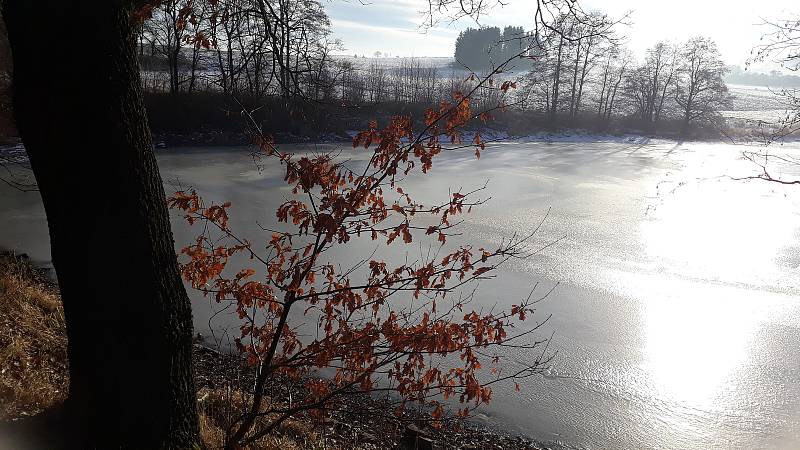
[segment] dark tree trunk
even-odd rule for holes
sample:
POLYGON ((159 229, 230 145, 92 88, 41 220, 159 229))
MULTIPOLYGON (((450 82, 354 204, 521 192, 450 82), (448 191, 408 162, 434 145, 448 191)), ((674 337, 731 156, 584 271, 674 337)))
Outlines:
POLYGON ((178 272, 163 187, 152 148, 142 97, 136 55, 136 42, 129 9, 121 0, 85 2, 6 0, 4 14, 13 56, 13 89, 15 117, 37 180, 48 220, 53 262, 61 290, 67 324, 70 388, 65 408, 66 442, 73 448, 189 448, 195 442, 198 427, 191 355, 192 320, 189 302, 178 272))

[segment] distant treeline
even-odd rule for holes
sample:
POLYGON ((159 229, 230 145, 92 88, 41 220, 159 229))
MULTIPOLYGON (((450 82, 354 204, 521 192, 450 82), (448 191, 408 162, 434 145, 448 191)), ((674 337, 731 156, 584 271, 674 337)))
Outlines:
POLYGON ((546 29, 527 32, 521 28, 507 27, 502 31, 495 27, 466 30, 459 35, 455 47, 455 60, 475 71, 486 71, 518 55, 511 65, 522 71, 516 78, 518 88, 508 100, 516 108, 544 118, 552 125, 584 125, 588 123, 608 128, 613 122, 648 131, 668 130, 717 129, 725 124, 720 112, 732 108, 732 98, 723 79, 728 71, 713 40, 699 36, 680 42, 659 42, 647 50, 643 59, 638 60, 625 45, 625 39, 617 33, 615 20, 600 12, 594 12, 581 17, 566 14, 556 18, 546 29))
POLYGON ((783 74, 777 71, 773 71, 767 74, 745 70, 738 66, 729 66, 729 72, 725 78, 726 83, 756 86, 765 86, 779 88, 800 88, 800 76, 783 74))
MULTIPOLYGON (((716 129, 725 124, 720 112, 731 108, 731 97, 723 80, 727 70, 713 41, 699 36, 680 43, 662 42, 653 46, 638 60, 624 44, 625 38, 617 33, 615 20, 597 11, 584 16, 564 15, 556 18, 534 38, 532 32, 521 27, 467 29, 457 36, 454 67, 436 67, 423 59, 389 58, 351 60, 333 56, 342 46, 331 37, 330 22, 319 0, 275 0, 285 17, 258 13, 251 0, 220 2, 209 0, 171 0, 158 3, 139 33, 139 58, 153 126, 164 134, 196 128, 217 129, 237 104, 223 99, 244 99, 255 109, 270 109, 262 115, 264 128, 278 132, 289 127, 299 134, 308 134, 308 127, 327 133, 363 128, 372 113, 388 115, 418 110, 452 98, 453 91, 472 92, 482 75, 512 59, 492 85, 488 83, 473 91, 475 109, 496 109, 501 102, 514 115, 515 127, 527 132, 539 128, 582 127, 606 130, 621 129, 654 132, 684 132, 716 129), (505 81, 515 82, 516 88, 507 91, 501 87, 505 81), (192 106, 174 110, 176 104, 192 106)), ((497 121, 493 126, 511 128, 510 122, 497 121)))
POLYGON ((496 67, 504 63, 528 47, 531 43, 523 27, 506 26, 502 31, 497 27, 469 28, 459 33, 455 45, 455 66, 464 67, 474 71, 480 71, 496 67))

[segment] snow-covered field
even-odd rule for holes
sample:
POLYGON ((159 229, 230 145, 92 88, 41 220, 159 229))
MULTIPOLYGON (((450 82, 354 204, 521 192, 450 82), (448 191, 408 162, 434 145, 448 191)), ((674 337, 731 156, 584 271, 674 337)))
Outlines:
POLYGON ((732 119, 741 119, 751 121, 757 121, 776 122, 784 118, 787 113, 787 107, 782 100, 780 93, 780 89, 774 89, 766 87, 739 85, 732 84, 728 86, 731 93, 734 97, 733 108, 727 111, 721 111, 724 117, 732 119))

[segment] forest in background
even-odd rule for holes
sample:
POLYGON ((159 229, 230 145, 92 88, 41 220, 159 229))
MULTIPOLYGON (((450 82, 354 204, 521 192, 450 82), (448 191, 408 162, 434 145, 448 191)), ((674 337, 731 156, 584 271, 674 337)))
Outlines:
MULTIPOLYGON (((323 5, 315 0, 277 0, 272 8, 260 10, 256 1, 168 0, 144 12, 138 38, 138 54, 152 130, 159 145, 240 143, 244 138, 240 121, 230 119, 232 113, 247 107, 265 131, 275 135, 278 140, 337 139, 348 137, 348 131, 363 128, 370 118, 385 120, 396 114, 419 114, 428 106, 450 99, 453 92, 471 90, 480 78, 500 66, 504 66, 497 79, 514 81, 517 87, 492 125, 511 134, 524 135, 537 132, 579 128, 600 132, 630 132, 674 136, 715 137, 727 132, 728 124, 720 112, 731 109, 733 98, 725 83, 779 86, 798 86, 800 78, 776 73, 762 75, 724 64, 713 40, 697 36, 682 42, 658 42, 641 55, 635 55, 626 47, 625 25, 618 19, 597 11, 580 20, 566 14, 555 19, 552 30, 517 27, 468 28, 458 35, 452 64, 420 58, 343 57, 344 43, 332 38, 330 22, 323 5)), ((477 105, 484 109, 498 105, 501 96, 495 86, 482 86, 473 95, 477 105)), ((0 98, 0 129, 6 136, 13 134, 9 110, 0 98)), ((0 84, 10 77, 0 74, 0 84)))
POLYGON ((729 70, 724 80, 730 84, 739 84, 752 86, 776 88, 796 88, 800 87, 800 76, 788 74, 784 74, 775 70, 770 71, 770 73, 763 73, 750 71, 738 66, 729 66, 729 70))
MULTIPOLYGON (((330 21, 322 4, 314 0, 279 0, 270 11, 249 7, 247 0, 225 3, 172 0, 152 10, 139 35, 139 55, 153 128, 157 135, 228 129, 228 114, 241 103, 257 111, 256 117, 266 131, 285 136, 344 136, 348 130, 361 128, 370 117, 385 119, 396 114, 422 111, 425 107, 449 99, 453 91, 470 91, 482 76, 503 65, 505 72, 498 79, 514 81, 518 87, 494 125, 513 134, 526 134, 544 129, 587 128, 600 131, 631 130, 653 133, 716 135, 725 124, 720 111, 730 108, 732 99, 723 80, 727 70, 713 41, 699 36, 680 43, 661 42, 653 46, 640 61, 624 46, 624 31, 618 20, 597 11, 579 20, 567 14, 555 19, 552 29, 533 31, 518 27, 467 29, 460 34, 455 46, 455 63, 450 67, 437 67, 415 58, 375 58, 368 61, 334 56, 344 45, 331 37, 330 21), (194 111, 189 116, 178 111, 194 111)), ((501 93, 493 86, 480 87, 473 97, 482 110, 499 104, 501 93)))

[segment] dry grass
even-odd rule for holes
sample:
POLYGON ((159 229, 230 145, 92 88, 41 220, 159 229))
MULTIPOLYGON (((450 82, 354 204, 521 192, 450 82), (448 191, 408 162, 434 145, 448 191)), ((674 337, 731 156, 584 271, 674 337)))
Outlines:
MULTIPOLYGON (((249 405, 249 395, 245 394, 240 391, 228 389, 201 389, 198 393, 198 408, 200 420, 201 439, 208 449, 221 449, 224 444, 225 431, 236 417, 249 405)), ((295 419, 289 419, 281 424, 275 432, 259 439, 248 448, 270 450, 290 450, 319 449, 334 450, 338 448, 314 430, 314 425, 309 422, 295 419)), ((268 401, 264 408, 271 406, 268 401)), ((259 429, 258 422, 254 428, 259 429)))
POLYGON ((0 420, 4 420, 37 414, 64 399, 68 384, 65 324, 61 302, 56 290, 41 277, 27 259, 8 254, 0 254, 0 420))
MULTIPOLYGON (((37 414, 63 401, 68 389, 67 341, 63 310, 57 288, 43 278, 26 258, 0 252, 0 422, 37 414)), ((249 399, 243 391, 228 389, 204 389, 198 392, 198 409, 200 417, 200 435, 205 448, 210 450, 223 449, 225 431, 234 418, 244 409, 249 399)), ((272 434, 260 439, 249 448, 269 450, 337 449, 317 433, 310 422, 290 418, 272 434)))

